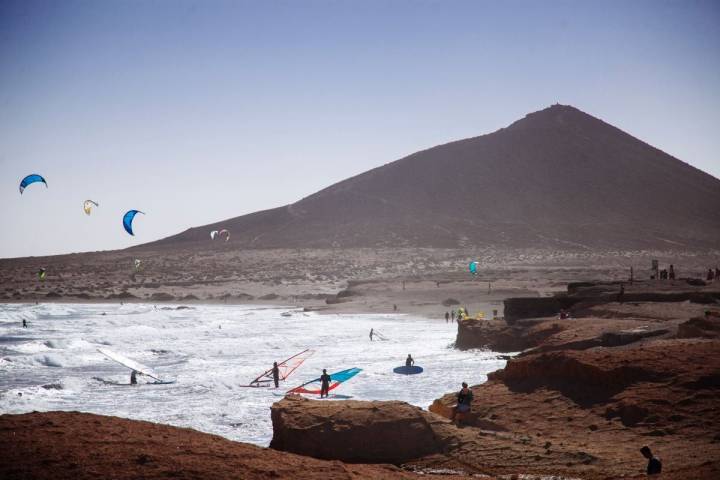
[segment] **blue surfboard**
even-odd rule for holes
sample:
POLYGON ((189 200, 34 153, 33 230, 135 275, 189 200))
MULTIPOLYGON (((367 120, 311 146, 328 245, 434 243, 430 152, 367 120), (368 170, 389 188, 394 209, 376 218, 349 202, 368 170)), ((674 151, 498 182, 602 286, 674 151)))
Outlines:
POLYGON ((402 366, 398 367, 395 367, 393 370, 394 373, 401 374, 409 375, 418 374, 423 372, 423 368, 419 366, 402 366))

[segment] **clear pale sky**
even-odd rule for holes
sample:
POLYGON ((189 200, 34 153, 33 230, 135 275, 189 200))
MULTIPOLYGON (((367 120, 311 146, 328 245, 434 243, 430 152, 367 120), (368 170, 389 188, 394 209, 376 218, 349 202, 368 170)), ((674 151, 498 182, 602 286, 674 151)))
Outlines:
POLYGON ((720 1, 381 1, 96 1, 0 1, 0 200, 3 222, 0 232, 0 258, 122 248, 174 234, 187 228, 291 203, 335 182, 436 144, 492 132, 527 114, 557 102, 575 106, 719 178, 720 171, 720 1), (124 211, 135 208, 148 213, 135 219, 135 238, 125 233, 120 222, 124 211), (30 173, 43 174, 50 188, 35 184, 19 195, 19 179, 30 173), (88 218, 81 209, 84 199, 98 200, 100 207, 88 218))

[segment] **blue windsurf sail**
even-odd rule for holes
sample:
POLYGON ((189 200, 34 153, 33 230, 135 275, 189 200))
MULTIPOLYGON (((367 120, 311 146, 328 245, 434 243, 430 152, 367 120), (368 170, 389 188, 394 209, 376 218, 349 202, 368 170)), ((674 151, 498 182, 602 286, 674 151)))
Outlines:
MULTIPOLYGON (((349 380, 362 371, 360 368, 352 368, 333 373, 330 376, 331 378, 328 391, 333 390, 345 382, 349 380)), ((302 393, 311 394, 320 394, 321 390, 321 384, 319 376, 318 378, 312 380, 290 390, 286 393, 293 393, 298 394, 302 393)))

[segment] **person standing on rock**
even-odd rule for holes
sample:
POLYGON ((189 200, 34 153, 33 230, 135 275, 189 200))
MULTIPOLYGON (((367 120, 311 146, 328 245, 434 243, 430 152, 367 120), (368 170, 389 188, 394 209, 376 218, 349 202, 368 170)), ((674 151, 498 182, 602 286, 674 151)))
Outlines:
POLYGON ((276 360, 273 364, 272 372, 273 380, 276 389, 277 388, 279 387, 279 368, 277 363, 276 360))
POLYGON ((653 456, 651 449, 647 446, 643 446, 640 451, 643 456, 648 459, 648 463, 646 471, 647 475, 651 475, 660 474, 662 470, 662 465, 661 460, 653 456))
POLYGON ((457 393, 457 405, 453 408, 453 412, 450 420, 454 422, 459 413, 458 423, 464 414, 470 412, 471 407, 471 403, 473 399, 473 395, 472 391, 468 388, 468 384, 463 381, 461 390, 457 393))
POLYGON ((323 369, 323 372, 320 378, 321 382, 321 387, 320 398, 326 397, 326 399, 329 395, 329 386, 331 379, 331 375, 327 374, 326 369, 323 369))

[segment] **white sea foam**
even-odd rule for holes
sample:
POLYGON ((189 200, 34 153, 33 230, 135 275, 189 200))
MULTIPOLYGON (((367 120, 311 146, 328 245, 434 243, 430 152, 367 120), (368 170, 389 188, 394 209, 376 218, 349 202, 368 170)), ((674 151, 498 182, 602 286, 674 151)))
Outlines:
POLYGON ((0 413, 19 413, 37 410, 77 410, 190 427, 234 439, 267 446, 272 434, 269 407, 280 398, 279 393, 318 376, 323 367, 331 372, 351 367, 363 368, 362 373, 342 386, 337 393, 363 400, 401 400, 424 407, 465 380, 473 384, 484 382, 487 373, 505 365, 493 352, 459 351, 452 348, 457 325, 402 315, 320 315, 298 312, 289 317, 280 316, 287 308, 257 308, 242 306, 200 306, 185 310, 155 310, 152 305, 70 304, 0 305, 0 413), (280 390, 241 388, 273 363, 309 347, 317 351, 280 390), (93 378, 128 384, 130 371, 95 351, 105 346, 150 367, 164 378, 177 380, 176 384, 128 386, 103 383, 93 378), (393 367, 401 365, 409 352, 425 370, 424 374, 406 377, 391 373, 393 367), (370 342, 367 335, 372 327, 391 340, 370 342), (21 318, 30 319, 30 328, 21 328, 21 318))

